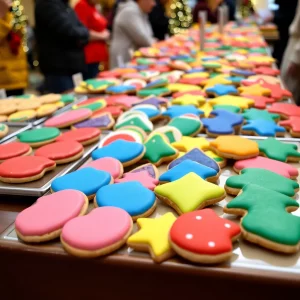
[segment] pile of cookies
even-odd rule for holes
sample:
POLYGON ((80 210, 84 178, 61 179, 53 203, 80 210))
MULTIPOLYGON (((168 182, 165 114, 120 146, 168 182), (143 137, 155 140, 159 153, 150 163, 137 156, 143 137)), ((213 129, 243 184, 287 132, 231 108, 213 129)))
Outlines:
POLYGON ((41 96, 28 95, 24 95, 24 96, 5 99, 0 100, 0 122, 24 122, 35 118, 39 118, 51 115, 59 109, 65 106, 65 104, 70 103, 74 101, 74 95, 67 95, 49 94, 41 96))

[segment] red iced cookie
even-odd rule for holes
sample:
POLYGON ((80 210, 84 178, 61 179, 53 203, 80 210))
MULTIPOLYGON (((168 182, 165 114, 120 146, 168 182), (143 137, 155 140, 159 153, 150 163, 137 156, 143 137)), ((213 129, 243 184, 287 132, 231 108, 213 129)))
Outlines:
POLYGON ((293 116, 291 117, 288 118, 290 119, 279 122, 279 125, 284 127, 288 129, 293 137, 300 137, 300 117, 296 116, 293 116))
POLYGON ((274 113, 280 114, 283 117, 287 118, 291 116, 293 116, 300 117, 300 107, 296 106, 298 105, 287 103, 273 103, 268 109, 269 112, 274 113))
POLYGON ((31 155, 32 149, 28 144, 19 142, 13 142, 9 143, 0 145, 0 162, 14 157, 23 156, 31 155))
POLYGON ((255 73, 260 74, 272 76, 276 76, 280 74, 280 71, 277 69, 275 69, 267 67, 258 67, 253 70, 255 73))
POLYGON ((266 82, 262 84, 262 86, 271 90, 271 94, 270 97, 275 99, 279 101, 280 100, 287 99, 292 97, 292 93, 291 92, 287 90, 282 88, 280 85, 281 84, 274 84, 266 83, 266 82))
POLYGON ((204 81, 208 81, 207 80, 206 78, 182 78, 177 82, 185 84, 197 85, 201 85, 204 81))
POLYGON ((11 183, 21 183, 28 182, 40 179, 44 176, 45 172, 52 170, 56 167, 56 162, 44 157, 30 156, 21 156, 19 157, 12 158, 5 161, 0 165, 0 181, 11 183))
POLYGON ((243 93, 243 97, 251 99, 255 101, 254 106, 255 108, 260 109, 265 109, 267 104, 270 104, 276 102, 276 100, 272 98, 263 96, 262 96, 244 95, 243 93))
POLYGON ((83 145, 87 145, 95 142, 99 140, 101 132, 98 128, 79 128, 77 129, 71 130, 61 134, 56 140, 59 141, 76 141, 82 144, 83 145))
POLYGON ((171 246, 177 254, 193 262, 208 263, 218 263, 226 260, 230 258, 232 254, 232 242, 237 239, 241 232, 239 225, 220 217, 211 209, 204 209, 181 215, 174 223, 170 231, 170 238, 171 246))
POLYGON ((70 162, 78 159, 82 156, 84 151, 83 146, 79 143, 75 141, 59 141, 61 142, 57 142, 46 145, 41 147, 37 150, 35 152, 35 156, 47 158, 52 160, 59 164, 69 163, 70 162))
POLYGON ((97 118, 97 116, 102 115, 104 114, 102 113, 109 113, 111 114, 113 118, 118 118, 123 112, 123 110, 118 106, 109 106, 107 107, 106 107, 93 113, 91 117, 92 118, 97 118))

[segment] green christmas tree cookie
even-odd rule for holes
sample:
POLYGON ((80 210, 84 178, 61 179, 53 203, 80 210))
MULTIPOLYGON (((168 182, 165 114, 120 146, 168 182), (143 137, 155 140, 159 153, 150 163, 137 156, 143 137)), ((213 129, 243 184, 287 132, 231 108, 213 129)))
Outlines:
POLYGON ((285 195, 257 185, 249 184, 243 188, 242 193, 226 205, 223 212, 233 214, 244 217, 241 220, 241 228, 244 239, 274 251, 286 253, 294 253, 298 251, 300 247, 300 218, 289 213, 296 210, 300 205, 293 199, 285 195))
POLYGON ((268 138, 268 139, 257 141, 259 147, 260 155, 262 155, 272 159, 284 162, 293 161, 300 161, 300 152, 298 152, 298 148, 296 144, 290 144, 282 142, 274 138, 268 138))

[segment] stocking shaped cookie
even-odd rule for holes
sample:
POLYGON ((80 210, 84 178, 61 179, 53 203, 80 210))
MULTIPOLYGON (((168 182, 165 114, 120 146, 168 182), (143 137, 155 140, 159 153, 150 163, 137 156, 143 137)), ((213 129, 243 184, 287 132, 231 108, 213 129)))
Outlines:
POLYGON ((231 221, 221 218, 211 209, 206 209, 199 211, 199 210, 187 213, 179 217, 174 223, 170 231, 170 240, 171 246, 175 251, 175 252, 189 261, 208 264, 213 263, 217 263, 228 260, 232 254, 232 242, 238 238, 240 234, 240 227, 231 221))
POLYGON ((297 209, 299 205, 294 199, 277 192, 253 184, 249 184, 243 188, 242 193, 226 205, 224 212, 242 216, 241 225, 243 237, 247 240, 261 246, 275 251, 287 253, 293 253, 298 251, 300 247, 300 218, 289 213, 297 209))

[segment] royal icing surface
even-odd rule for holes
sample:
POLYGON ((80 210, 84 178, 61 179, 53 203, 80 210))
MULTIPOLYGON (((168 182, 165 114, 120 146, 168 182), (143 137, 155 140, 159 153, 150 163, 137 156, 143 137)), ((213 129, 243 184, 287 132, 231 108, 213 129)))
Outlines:
POLYGON ((172 143, 178 141, 182 139, 182 135, 180 131, 176 128, 172 126, 164 126, 162 127, 156 128, 154 132, 158 132, 164 134, 167 138, 170 143, 172 143))
POLYGON ((123 140, 116 140, 108 145, 98 149, 92 152, 92 158, 95 160, 101 158, 107 157, 111 157, 116 159, 123 163, 128 162, 135 159, 141 155, 142 155, 145 149, 144 145, 134 142, 127 141, 123 140))
POLYGON ((54 179, 51 184, 51 188, 53 192, 64 190, 68 190, 70 189, 80 191, 86 195, 86 196, 90 196, 96 193, 98 189, 106 185, 110 184, 111 180, 111 176, 108 172, 97 170, 88 166, 87 168, 83 168, 54 179))
POLYGON ((279 126, 274 122, 261 119, 257 119, 257 120, 248 121, 247 124, 242 127, 242 131, 248 131, 253 132, 260 136, 270 136, 283 135, 286 131, 284 127, 279 126))
POLYGON ((57 141, 74 141, 79 142, 79 143, 88 141, 96 138, 100 136, 101 132, 99 129, 95 128, 78 128, 80 129, 71 130, 64 133, 60 135, 57 139, 57 141))
POLYGON ((142 116, 132 115, 134 116, 129 116, 125 118, 120 121, 118 121, 115 127, 117 129, 127 126, 134 126, 138 127, 142 129, 146 132, 151 132, 153 129, 153 125, 149 119, 141 117, 142 116))
POLYGON ((50 128, 52 127, 46 128, 45 127, 43 128, 35 129, 26 131, 19 134, 17 136, 20 141, 24 143, 36 143, 43 142, 45 141, 54 139, 60 135, 60 130, 56 128, 50 128))
POLYGON ((218 97, 215 98, 210 100, 211 105, 232 105, 240 107, 242 109, 246 109, 249 107, 254 105, 254 100, 253 100, 249 98, 236 96, 230 95, 227 95, 218 97))
POLYGON ((277 114, 269 113, 269 112, 264 110, 252 108, 249 109, 244 111, 243 116, 246 120, 255 120, 260 119, 268 121, 275 121, 279 119, 281 117, 277 114))
POLYGON ((279 126, 280 125, 284 127, 289 128, 295 133, 299 133, 300 131, 300 117, 290 117, 288 118, 290 119, 279 122, 279 126))
POLYGON ((208 94, 212 94, 216 96, 231 95, 237 95, 238 93, 238 91, 235 86, 231 85, 215 84, 217 85, 215 85, 211 87, 206 89, 206 93, 208 94))
POLYGON ((213 108, 213 110, 225 110, 232 113, 239 113, 241 109, 237 106, 231 105, 214 105, 213 108))
POLYGON ((300 117, 300 107, 297 106, 297 105, 289 103, 273 103, 268 109, 268 111, 272 113, 276 113, 282 115, 290 117, 290 116, 299 117, 300 117))
POLYGON ((220 201, 225 198, 226 194, 224 189, 214 184, 208 182, 204 180, 199 176, 192 172, 191 172, 186 175, 175 181, 171 182, 158 186, 154 189, 155 193, 158 197, 166 198, 172 203, 171 206, 175 208, 178 213, 181 214, 200 209, 206 206, 211 204, 211 201, 215 203, 220 201))
POLYGON ((159 109, 155 106, 148 104, 142 104, 134 106, 131 110, 135 110, 144 112, 147 116, 149 119, 153 119, 159 117, 161 113, 159 109))
POLYGON ((234 169, 239 171, 246 168, 258 168, 265 169, 271 171, 288 178, 293 178, 298 176, 298 172, 297 168, 291 166, 291 165, 271 159, 259 156, 257 156, 257 157, 249 159, 238 161, 234 164, 234 169))
POLYGON ((206 178, 217 176, 218 172, 215 170, 209 167, 200 164, 191 160, 185 160, 171 169, 164 173, 159 177, 159 181, 163 182, 167 181, 171 182, 177 180, 191 172, 195 173, 203 179, 208 179, 206 178))
POLYGON ((61 237, 63 241, 72 247, 79 249, 93 251, 109 247, 121 241, 128 234, 132 227, 132 221, 129 215, 123 210, 116 207, 104 207, 100 208, 93 209, 88 215, 76 218, 68 222, 63 228, 61 237))
POLYGON ((114 124, 115 123, 110 113, 103 113, 102 115, 98 115, 98 117, 94 117, 90 119, 84 121, 73 125, 75 129, 85 129, 89 128, 89 129, 93 128, 98 129, 107 129, 111 128, 114 124))
POLYGON ((204 209, 200 211, 190 212, 179 217, 174 223, 170 231, 170 241, 185 250, 196 254, 205 255, 216 255, 231 252, 233 248, 232 245, 232 240, 239 235, 241 231, 239 226, 233 222, 220 217, 211 209, 204 209))
POLYGON ((159 182, 157 179, 149 175, 148 171, 140 171, 142 172, 132 173, 125 173, 123 177, 123 178, 115 180, 115 183, 120 183, 124 182, 137 181, 141 183, 142 185, 148 189, 152 190, 156 187, 159 182))
POLYGON ((210 143, 204 138, 200 137, 189 137, 183 136, 180 141, 179 141, 172 143, 172 146, 179 150, 179 151, 186 152, 187 152, 195 148, 202 149, 200 150, 205 150, 209 148, 210 143))
POLYGON ((56 163, 48 158, 35 156, 21 156, 19 157, 15 157, 7 160, 0 165, 0 177, 11 178, 24 178, 31 177, 37 175, 41 173, 46 169, 55 167, 56 163))
POLYGON ((153 164, 149 163, 147 164, 145 164, 140 166, 136 168, 129 172, 133 173, 137 173, 145 171, 147 171, 148 174, 153 178, 157 178, 158 171, 156 167, 153 164))
POLYGON ((198 118, 194 118, 188 117, 185 115, 182 116, 173 118, 169 123, 168 126, 171 126, 176 128, 180 131, 183 136, 190 136, 194 135, 200 131, 202 127, 202 124, 199 118, 196 116, 198 118))
POLYGON ((31 151, 31 147, 27 144, 19 142, 11 142, 9 143, 0 145, 0 161, 1 161, 15 157, 24 155, 30 152, 31 151))
POLYGON ((293 180, 289 179, 271 171, 263 169, 255 168, 246 168, 241 171, 240 175, 236 176, 232 176, 226 180, 225 185, 230 188, 238 189, 242 189, 244 187, 249 184, 254 184, 268 189, 273 190, 291 197, 293 197, 295 193, 295 190, 299 189, 299 184, 293 180))
POLYGON ((84 194, 74 190, 65 190, 39 198, 35 204, 24 210, 17 216, 15 223, 16 230, 24 236, 38 236, 45 235, 60 229, 70 220, 76 217, 80 214, 83 207, 86 202, 84 194))
POLYGON ((165 112, 162 113, 162 116, 167 117, 171 119, 181 116, 185 114, 194 114, 198 116, 201 115, 203 115, 203 111, 200 110, 195 107, 196 106, 190 105, 172 105, 172 106, 168 108, 165 112))
POLYGON ((134 181, 129 182, 119 183, 104 187, 98 190, 96 194, 96 202, 99 207, 108 206, 112 206, 121 208, 128 212, 132 216, 137 216, 145 214, 149 210, 155 205, 156 198, 154 193, 148 189, 143 186, 140 182, 134 181))

